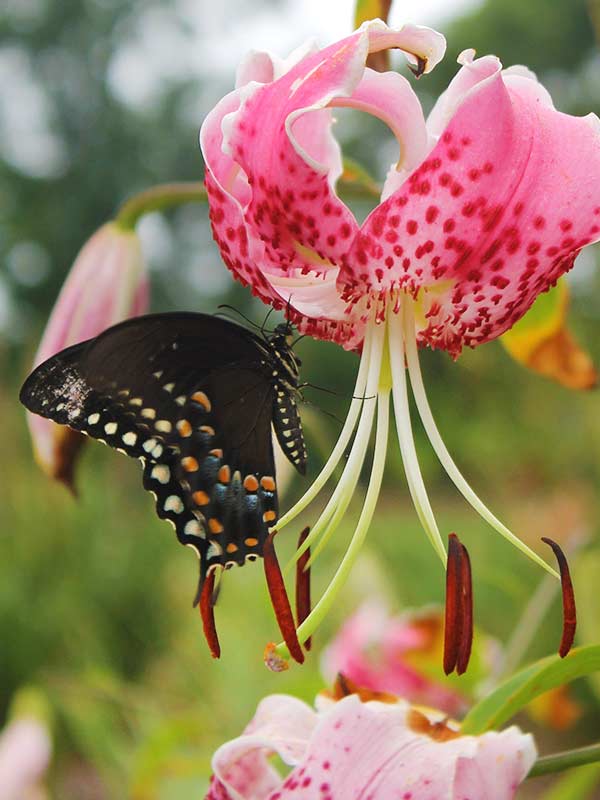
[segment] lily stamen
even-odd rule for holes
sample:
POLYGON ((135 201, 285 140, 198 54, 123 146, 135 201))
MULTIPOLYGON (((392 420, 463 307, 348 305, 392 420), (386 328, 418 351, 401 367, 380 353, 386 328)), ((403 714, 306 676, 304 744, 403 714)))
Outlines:
POLYGON ((278 531, 273 529, 265 542, 263 554, 266 580, 272 604, 280 630, 290 654, 299 663, 304 663, 304 654, 299 641, 291 608, 274 546, 274 539, 278 531))
POLYGON ((551 539, 546 537, 542 537, 542 541, 551 547, 556 557, 560 571, 562 593, 563 611, 563 630, 558 652, 560 657, 563 658, 569 653, 573 644, 577 621, 575 596, 568 563, 565 554, 559 545, 551 539))
POLYGON ((450 533, 449 538, 447 566, 443 666, 445 674, 449 676, 455 669, 459 676, 466 672, 471 652, 473 633, 473 602, 470 560, 467 550, 455 533, 450 533))
MULTIPOLYGON (((310 547, 303 552, 296 564, 296 615, 297 625, 300 626, 308 616, 311 610, 310 564, 308 563, 310 558, 310 547)), ((302 546, 310 531, 310 527, 305 527, 300 534, 298 542, 298 549, 302 546)), ((303 644, 308 652, 311 648, 311 636, 303 644)))
POLYGON ((473 640, 473 602, 472 579, 470 558, 466 547, 461 543, 462 554, 461 565, 461 579, 462 591, 461 595, 462 615, 462 620, 461 633, 456 664, 456 671, 459 676, 466 672, 470 658, 473 640))
POLYGON ((214 594, 216 569, 212 569, 207 574, 203 584, 200 597, 199 608, 202 620, 204 634, 211 654, 214 659, 220 658, 221 650, 215 623, 214 608, 214 594))

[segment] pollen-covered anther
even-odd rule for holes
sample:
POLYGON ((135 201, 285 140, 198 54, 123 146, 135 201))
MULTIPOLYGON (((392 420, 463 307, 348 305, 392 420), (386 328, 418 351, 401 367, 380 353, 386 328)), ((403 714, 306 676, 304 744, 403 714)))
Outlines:
POLYGON ((296 628, 283 578, 274 547, 274 538, 277 532, 272 530, 265 542, 263 552, 265 575, 271 600, 280 631, 292 657, 299 663, 304 663, 304 654, 297 637, 296 628))
MULTIPOLYGON (((310 557, 310 547, 308 547, 297 560, 296 565, 296 612, 297 626, 299 627, 309 615, 311 610, 310 569, 309 563, 310 557)), ((305 527, 300 534, 298 542, 298 550, 302 547, 310 531, 310 527, 305 527)), ((310 650, 312 641, 310 636, 303 644, 306 650, 310 650)))
POLYGON ((576 604, 574 592, 568 564, 565 554, 559 545, 551 539, 546 537, 542 537, 542 541, 551 547, 557 560, 560 572, 562 592, 563 610, 563 630, 560 644, 558 652, 560 657, 563 658, 569 653, 573 644, 577 621, 576 612, 576 604))
POLYGON ((215 659, 220 658, 221 651, 215 624, 214 609, 214 599, 215 569, 211 569, 205 578, 200 597, 199 608, 202 620, 204 634, 212 656, 215 659))
POLYGON ((455 533, 449 535, 447 566, 443 669, 447 676, 456 669, 458 676, 466 672, 471 652, 473 633, 473 602, 470 560, 466 549, 459 540, 455 533))

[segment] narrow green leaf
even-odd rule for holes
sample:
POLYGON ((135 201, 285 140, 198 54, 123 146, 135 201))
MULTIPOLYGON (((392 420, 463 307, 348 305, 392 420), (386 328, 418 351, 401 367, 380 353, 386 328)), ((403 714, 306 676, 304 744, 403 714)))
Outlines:
MULTIPOLYGON (((577 558, 572 566, 572 572, 574 580, 574 584, 577 588, 578 614, 578 627, 582 640, 600 642, 600 600, 598 596, 598 588, 597 584, 600 573, 600 549, 587 549, 581 556, 577 558)), ((589 681, 596 695, 600 700, 600 673, 589 675, 589 681)))
POLYGON ((550 790, 543 794, 543 800, 586 800, 593 797, 592 793, 595 788, 600 782, 600 764, 592 764, 587 766, 575 769, 569 772, 556 781, 550 790))
POLYGON ((512 677, 471 709, 462 723, 461 730, 464 734, 479 735, 490 729, 498 728, 536 697, 554 688, 568 683, 578 678, 600 670, 600 644, 575 649, 563 660, 558 655, 547 657, 529 666, 512 677))

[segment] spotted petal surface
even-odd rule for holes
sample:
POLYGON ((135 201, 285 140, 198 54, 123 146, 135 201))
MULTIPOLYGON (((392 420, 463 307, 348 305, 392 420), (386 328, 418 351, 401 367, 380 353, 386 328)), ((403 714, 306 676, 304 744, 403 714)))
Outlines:
POLYGON ((345 342, 352 337, 354 325, 335 286, 339 267, 359 229, 355 217, 335 193, 335 183, 342 170, 340 150, 331 132, 333 106, 352 106, 384 118, 404 143, 398 160, 404 165, 417 163, 425 152, 427 138, 421 108, 407 80, 395 74, 380 75, 364 68, 368 53, 391 47, 402 49, 413 63, 421 62, 430 70, 444 53, 444 38, 431 30, 408 25, 394 31, 380 21, 368 23, 351 36, 322 50, 307 48, 284 62, 257 53, 245 61, 238 76, 238 89, 223 99, 205 120, 201 133, 213 232, 227 266, 262 299, 280 308, 289 300, 304 331, 345 342))
POLYGON ((372 212, 349 251, 338 284, 346 300, 358 302, 367 294, 388 294, 401 288, 417 298, 419 341, 458 354, 463 345, 475 346, 505 332, 527 311, 539 293, 547 290, 570 268, 582 247, 600 238, 600 120, 594 115, 578 119, 555 110, 547 93, 526 69, 502 71, 500 61, 490 56, 470 63, 468 53, 460 73, 431 116, 431 136, 441 133, 437 144, 406 182, 372 212))
POLYGON ((533 764, 536 754, 532 738, 513 727, 500 733, 490 732, 480 737, 460 736, 439 719, 432 721, 406 704, 363 703, 354 695, 335 703, 328 703, 317 713, 292 698, 274 695, 261 703, 255 719, 243 735, 219 748, 213 759, 214 777, 206 800, 228 800, 232 798, 247 800, 286 800, 290 798, 333 800, 332 798, 386 800, 394 796, 405 800, 462 800, 467 797, 491 800, 510 800, 533 764), (277 779, 265 756, 276 751, 293 769, 286 778, 277 779))

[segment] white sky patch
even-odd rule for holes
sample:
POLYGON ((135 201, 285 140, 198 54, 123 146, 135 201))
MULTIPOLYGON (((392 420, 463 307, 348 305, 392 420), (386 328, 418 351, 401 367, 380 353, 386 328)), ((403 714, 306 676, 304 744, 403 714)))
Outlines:
MULTIPOLYGON (((178 0, 167 9, 152 9, 141 16, 130 40, 119 48, 110 66, 108 78, 110 89, 121 101, 142 109, 151 106, 170 81, 187 78, 217 79, 232 86, 235 70, 243 55, 252 49, 270 51, 284 57, 307 39, 316 37, 322 46, 351 33, 355 0, 290 0, 279 7, 259 7, 230 0, 178 0)), ((393 5, 390 24, 400 26, 407 22, 435 26, 458 14, 481 4, 482 0, 454 0, 451 6, 444 0, 403 0, 393 5)))
POLYGON ((0 126, 0 156, 18 170, 37 178, 58 177, 66 167, 68 158, 63 142, 52 132, 52 104, 39 84, 28 56, 15 46, 0 49, 0 126))

